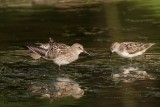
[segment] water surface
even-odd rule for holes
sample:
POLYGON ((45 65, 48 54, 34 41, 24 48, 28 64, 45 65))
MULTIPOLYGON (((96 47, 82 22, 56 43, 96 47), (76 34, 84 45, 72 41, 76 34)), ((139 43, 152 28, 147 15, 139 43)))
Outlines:
POLYGON ((158 7, 159 0, 156 4, 156 0, 152 2, 148 2, 144 0, 138 1, 126 1, 94 4, 75 8, 69 8, 69 9, 45 7, 41 8, 0 8, 0 43, 1 41, 0 50, 0 103, 1 107, 26 106, 36 106, 41 107, 50 106, 59 107, 63 106, 70 107, 117 107, 117 106, 122 107, 128 106, 133 107, 141 106, 150 107, 158 107, 160 103, 160 70, 159 66, 160 62, 160 43, 159 45, 160 37, 160 19, 159 15, 160 11, 158 7), (71 45, 76 42, 83 44, 86 50, 92 54, 92 56, 88 56, 84 54, 81 54, 79 59, 70 65, 62 66, 62 72, 57 73, 58 67, 51 62, 41 59, 35 61, 28 56, 28 52, 26 45, 35 43, 36 42, 48 42, 48 37, 51 37, 58 42, 62 42, 71 45), (110 44, 116 41, 120 42, 124 41, 147 42, 154 42, 156 44, 146 52, 147 58, 145 61, 142 56, 135 58, 131 64, 129 60, 119 57, 118 55, 114 54, 110 60, 108 57, 110 44), (139 71, 145 71, 151 77, 147 78, 137 78, 133 81, 129 81, 131 78, 121 78, 114 79, 111 75, 121 73, 123 67, 129 67, 138 68, 139 71), (65 88, 63 90, 54 90, 55 84, 57 84, 57 78, 64 78, 75 82, 67 83, 69 88, 65 88), (78 88, 83 90, 84 94, 81 93, 81 97, 79 98, 74 97, 73 93, 69 89, 76 90, 78 88), (65 89, 66 94, 56 97, 60 91, 62 94, 65 89), (45 97, 49 95, 53 95, 53 98, 45 97), (77 87, 73 89, 72 86, 77 87), (70 92, 73 94, 68 94, 70 92))

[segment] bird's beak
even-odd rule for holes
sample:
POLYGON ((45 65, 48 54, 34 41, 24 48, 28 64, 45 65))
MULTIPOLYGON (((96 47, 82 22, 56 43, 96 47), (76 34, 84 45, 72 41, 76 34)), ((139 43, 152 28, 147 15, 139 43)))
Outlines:
POLYGON ((88 51, 83 50, 83 52, 89 55, 90 56, 92 55, 87 52, 88 51))

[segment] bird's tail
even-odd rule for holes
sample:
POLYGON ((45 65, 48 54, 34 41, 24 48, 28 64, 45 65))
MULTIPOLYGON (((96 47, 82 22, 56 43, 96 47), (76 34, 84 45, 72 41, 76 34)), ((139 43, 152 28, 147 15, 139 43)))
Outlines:
POLYGON ((149 43, 149 48, 154 45, 157 43, 149 43))
POLYGON ((146 48, 146 50, 153 46, 154 45, 156 44, 154 43, 147 43, 144 45, 146 48))
POLYGON ((157 43, 150 43, 150 46, 152 46, 156 44, 157 43))

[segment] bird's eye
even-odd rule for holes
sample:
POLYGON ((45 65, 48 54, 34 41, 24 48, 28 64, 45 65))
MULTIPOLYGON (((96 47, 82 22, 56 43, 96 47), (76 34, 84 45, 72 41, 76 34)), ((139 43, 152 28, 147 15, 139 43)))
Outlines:
POLYGON ((81 50, 83 49, 81 47, 77 47, 81 50))

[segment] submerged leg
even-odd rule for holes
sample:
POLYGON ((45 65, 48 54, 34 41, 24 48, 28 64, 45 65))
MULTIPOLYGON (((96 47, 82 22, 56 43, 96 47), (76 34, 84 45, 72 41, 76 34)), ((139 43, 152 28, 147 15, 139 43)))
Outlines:
POLYGON ((147 62, 148 61, 145 53, 143 55, 143 60, 145 61, 142 61, 146 64, 144 65, 148 65, 147 62))
POLYGON ((111 58, 112 56, 112 52, 110 50, 108 56, 109 61, 113 60, 111 58))
POLYGON ((60 64, 58 70, 61 71, 60 64))
POLYGON ((133 62, 132 60, 134 59, 130 58, 130 60, 129 65, 132 66, 133 65, 132 61, 133 62))
POLYGON ((145 61, 146 59, 146 54, 144 52, 143 57, 145 61))
POLYGON ((132 58, 130 58, 131 62, 132 64, 132 58))
POLYGON ((60 64, 58 68, 58 72, 64 71, 61 69, 61 65, 60 64))
POLYGON ((108 57, 110 60, 111 61, 112 52, 110 50, 109 52, 109 56, 108 57))

